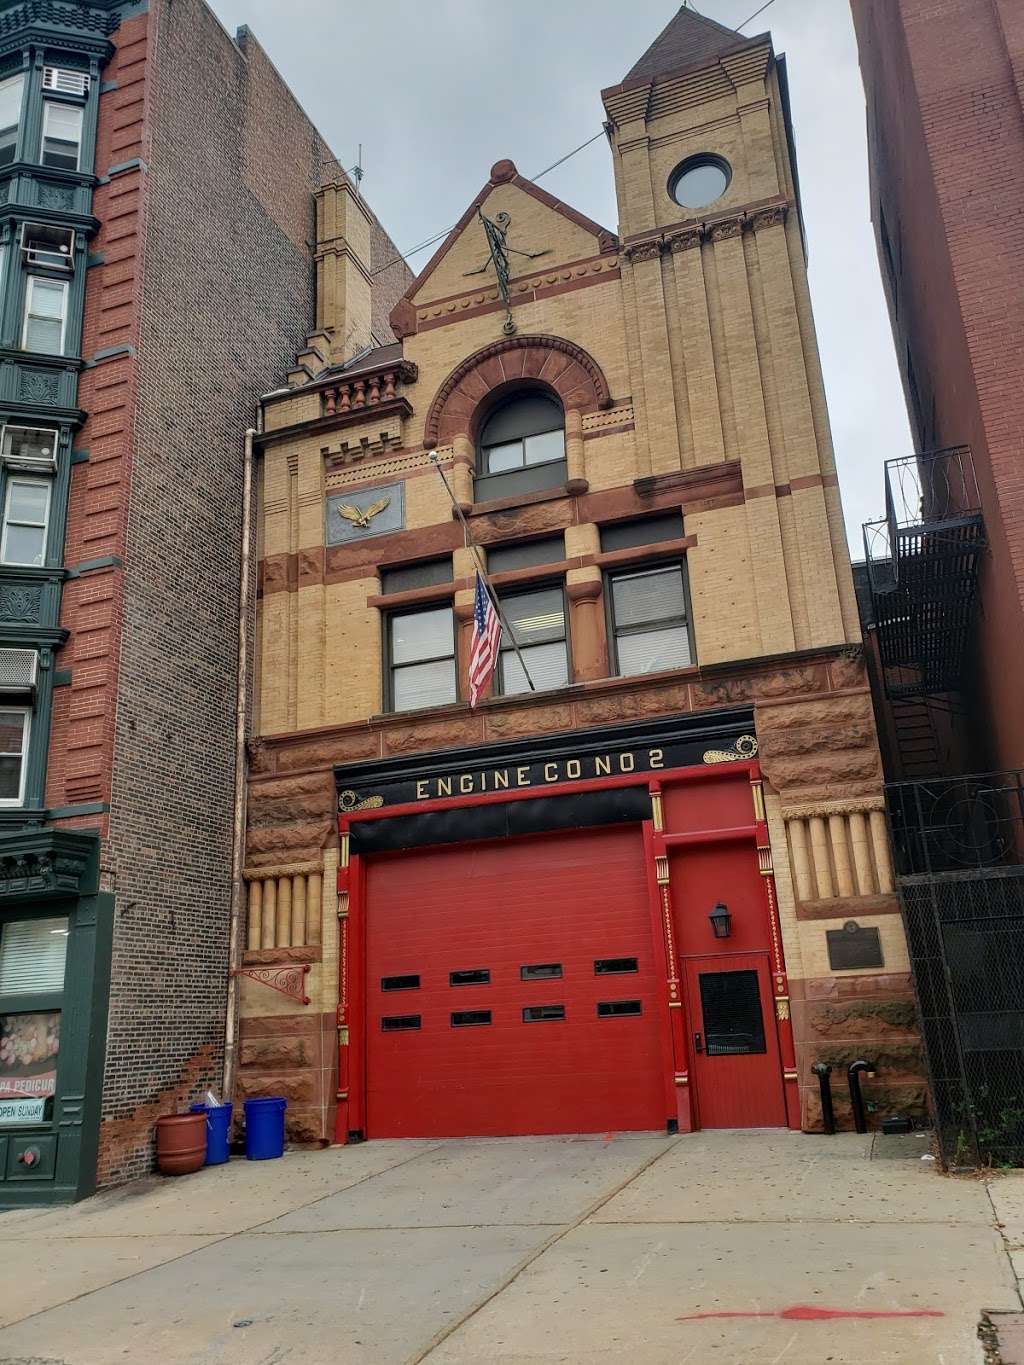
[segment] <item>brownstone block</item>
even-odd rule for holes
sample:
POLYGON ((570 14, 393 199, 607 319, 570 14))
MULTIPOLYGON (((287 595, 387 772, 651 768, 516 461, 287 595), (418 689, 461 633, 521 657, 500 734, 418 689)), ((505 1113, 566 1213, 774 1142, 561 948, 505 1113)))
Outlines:
POLYGON ((684 683, 679 685, 647 690, 640 692, 616 692, 597 697, 581 698, 576 704, 576 713, 578 721, 583 724, 600 724, 684 712, 690 709, 689 689, 684 683))
POLYGON ((468 714, 446 719, 428 720, 412 725, 390 727, 384 731, 384 749, 387 754, 412 752, 473 744, 481 739, 481 723, 478 717, 468 714))
POLYGON ((499 739, 547 731, 569 730, 572 726, 572 710, 569 705, 545 706, 518 707, 505 711, 487 711, 486 726, 488 737, 499 739))
POLYGON ((841 657, 831 661, 829 667, 833 687, 838 689, 858 687, 863 688, 867 686, 867 679, 863 656, 855 657, 841 657))
POLYGON ((916 1035, 918 1028, 917 1010, 913 999, 881 1001, 877 1000, 855 1001, 840 1004, 824 1003, 809 1004, 802 1002, 799 1021, 794 1010, 794 1032, 804 1042, 822 1039, 835 1041, 840 1040, 882 1039, 898 1035, 916 1035))
POLYGON ((703 682, 691 684, 690 692, 694 709, 721 707, 749 701, 753 696, 753 683, 750 678, 724 680, 720 682, 703 682))
POLYGON ((781 670, 752 679, 755 697, 774 698, 792 695, 820 693, 827 689, 827 676, 824 666, 815 666, 781 670))
POLYGON ((333 1012, 321 1013, 309 1011, 290 1015, 243 1016, 241 1023, 241 1037, 245 1040, 257 1037, 272 1037, 280 1034, 299 1035, 316 1038, 325 1027, 333 1031, 336 1021, 333 1012))
POLYGON ((242 1041, 240 1052, 240 1067, 256 1069, 263 1072, 292 1067, 308 1067, 318 1058, 306 1037, 248 1038, 242 1041))
POLYGON ((287 1141, 294 1143, 318 1143, 327 1139, 328 1135, 324 1131, 323 1117, 319 1109, 293 1109, 289 1107, 285 1112, 285 1132, 287 1141))
POLYGON ((237 1081, 240 1099, 271 1097, 282 1097, 299 1108, 313 1106, 316 1100, 316 1079, 312 1072, 305 1071, 288 1074, 240 1073, 237 1081))

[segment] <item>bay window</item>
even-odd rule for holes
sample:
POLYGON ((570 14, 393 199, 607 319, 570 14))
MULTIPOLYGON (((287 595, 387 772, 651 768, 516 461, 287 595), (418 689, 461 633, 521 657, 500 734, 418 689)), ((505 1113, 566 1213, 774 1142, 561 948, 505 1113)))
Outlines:
POLYGON ((523 665, 524 662, 537 692, 565 686, 569 679, 564 596, 561 586, 552 586, 501 596, 500 603, 502 611, 522 655, 522 664, 507 631, 502 632, 496 690, 503 695, 513 695, 531 691, 523 665))
POLYGON ((8 476, 4 498, 2 528, 0 535, 0 562, 11 565, 44 566, 46 557, 46 546, 51 496, 51 481, 44 479, 8 476))
POLYGON ((684 565, 677 563, 617 573, 609 576, 609 597, 610 635, 615 671, 623 677, 687 667, 693 662, 689 630, 684 565))
POLYGON ((5 705, 0 708, 0 807, 16 807, 24 804, 27 759, 31 712, 29 708, 5 705))
POLYGON ((454 703, 458 698, 454 621, 451 605, 436 608, 393 614, 387 618, 387 642, 388 706, 390 710, 401 711, 454 703))
POLYGON ((27 282, 22 344, 26 350, 47 354, 59 355, 63 353, 68 291, 66 281, 49 279, 41 276, 29 276, 27 282))
POLYGON ((45 165, 66 170, 77 171, 79 167, 80 152, 82 137, 83 109, 79 106, 47 100, 43 104, 43 129, 41 163, 45 165))
POLYGON ((16 161, 25 79, 23 75, 19 74, 0 81, 0 167, 16 161))

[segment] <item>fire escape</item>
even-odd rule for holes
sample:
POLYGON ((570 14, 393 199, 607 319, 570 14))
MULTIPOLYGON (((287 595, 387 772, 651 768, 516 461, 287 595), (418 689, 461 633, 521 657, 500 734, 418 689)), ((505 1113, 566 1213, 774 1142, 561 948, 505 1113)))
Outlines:
POLYGON ((887 783, 886 796, 901 905, 920 1012, 940 1151, 947 1164, 991 1161, 1024 1164, 1024 920, 1024 775, 1021 771, 945 776, 933 738, 936 717, 948 719, 972 674, 979 571, 986 540, 979 492, 969 448, 955 447, 886 463, 886 517, 864 526, 870 604, 884 690, 892 713, 899 760, 906 780, 887 783))
POLYGON ((980 499, 971 453, 968 447, 957 447, 887 461, 885 468, 886 517, 864 525, 865 552, 886 694, 893 702, 945 696, 960 689, 974 625, 980 558, 986 544, 980 499))

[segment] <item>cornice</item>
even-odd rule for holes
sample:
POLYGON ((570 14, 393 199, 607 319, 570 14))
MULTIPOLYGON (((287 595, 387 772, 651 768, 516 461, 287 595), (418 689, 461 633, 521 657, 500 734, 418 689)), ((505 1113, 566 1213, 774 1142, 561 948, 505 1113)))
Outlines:
POLYGON ((784 225, 790 205, 788 200, 782 198, 705 220, 670 226, 648 235, 637 235, 624 245, 621 253, 632 263, 658 259, 664 252, 677 253, 698 247, 704 242, 717 242, 736 238, 749 231, 756 233, 772 227, 784 225))
POLYGON ((0 904, 16 900, 54 900, 93 894, 98 889, 98 836, 64 830, 22 827, 8 832, 0 832, 0 904))

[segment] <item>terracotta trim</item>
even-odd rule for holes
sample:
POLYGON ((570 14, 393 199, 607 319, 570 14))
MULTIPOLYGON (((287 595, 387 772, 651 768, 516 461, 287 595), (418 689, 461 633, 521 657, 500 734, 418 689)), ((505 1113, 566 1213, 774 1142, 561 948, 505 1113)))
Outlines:
POLYGON ((264 949, 244 949, 242 959, 243 965, 288 965, 292 963, 312 963, 322 961, 322 946, 299 946, 297 947, 279 947, 264 949))
POLYGON ((628 548, 616 551, 599 553, 588 557, 589 561, 603 568, 612 568, 618 566, 671 558, 678 558, 697 545, 697 537, 691 535, 663 542, 628 548))
MULTIPOLYGON (((603 266, 606 262, 608 253, 600 253, 559 263, 554 267, 538 264, 509 279, 510 291, 517 285, 534 278, 558 272, 569 271, 599 263, 603 266)), ((482 285, 475 288, 465 289, 453 294, 421 301, 415 305, 418 311, 442 306, 469 298, 475 298, 482 292, 482 285)), ((495 300, 488 300, 477 307, 483 307, 492 302, 504 309, 504 301, 499 297, 495 300)), ((489 291, 494 288, 492 280, 484 287, 489 291)), ((420 321, 419 328, 423 329, 427 325, 425 321, 420 321)), ((541 284, 538 289, 557 286, 541 284)), ((601 275, 602 279, 605 273, 602 269, 601 275)))
POLYGON ((432 585, 427 587, 388 594, 370 595, 366 600, 367 607, 389 612, 407 607, 433 603, 442 603, 453 600, 456 591, 463 584, 454 582, 432 585))
POLYGON ((467 515, 471 518, 488 516, 493 513, 560 500, 570 502, 573 496, 567 493, 565 485, 559 485, 558 487, 499 499, 494 499, 472 504, 467 515))
MULTIPOLYGON (((412 403, 403 396, 387 401, 352 409, 347 412, 328 415, 320 414, 315 418, 256 434, 253 439, 255 448, 262 450, 269 446, 298 437, 329 433, 345 427, 373 421, 378 417, 398 416, 403 420, 413 413, 412 403)), ((291 397, 302 397, 307 392, 303 386, 293 391, 291 397)))
MULTIPOLYGON (((473 713, 465 701, 417 712, 385 713, 341 725, 317 727, 254 737, 250 742, 252 764, 248 781, 254 785, 330 770, 335 763, 382 757, 396 750, 389 736, 402 735, 424 724, 436 733, 443 733, 447 722, 469 722, 481 742, 488 737, 487 718, 518 710, 537 714, 537 726, 521 733, 544 733, 553 727, 544 719, 553 709, 574 708, 596 698, 645 693, 670 687, 673 700, 655 714, 710 710, 723 705, 797 704, 825 696, 843 695, 832 688, 827 665, 836 658, 851 655, 850 646, 829 646, 759 659, 700 666, 640 677, 612 677, 578 683, 534 697, 496 698, 473 713), (819 666, 820 684, 812 689, 800 686, 780 697, 764 697, 759 690, 759 680, 796 667, 804 668, 819 666), (318 743, 332 752, 328 759, 312 755, 308 761, 278 765, 277 756, 297 749, 303 757, 318 743), (745 692, 719 701, 706 691, 732 679, 748 684, 745 692)), ((604 723, 588 712, 572 724, 588 725, 604 723)), ((460 738, 459 743, 476 742, 460 738)))
POLYGON ((519 174, 512 161, 498 161, 492 169, 490 178, 470 203, 456 224, 406 290, 391 316, 392 327, 399 338, 418 329, 415 313, 410 317, 409 310, 417 293, 447 254, 493 189, 499 184, 511 182, 524 192, 572 221, 597 237, 600 250, 604 253, 617 250, 618 240, 613 233, 558 200, 519 174))
POLYGON ((583 432, 583 440, 587 441, 606 436, 630 432, 635 431, 635 423, 631 421, 621 424, 583 432))
POLYGON ((796 901, 796 917, 798 921, 853 919, 900 913, 898 897, 894 895, 878 895, 836 898, 824 900, 796 901))
MULTIPOLYGON (((522 304, 538 302, 581 289, 619 280, 621 276, 620 270, 616 268, 596 275, 516 293, 510 298, 510 305, 513 309, 522 304)), ((448 313, 441 317, 417 320, 417 332, 425 332, 489 314, 506 310, 505 302, 499 299, 490 302, 448 313)))

